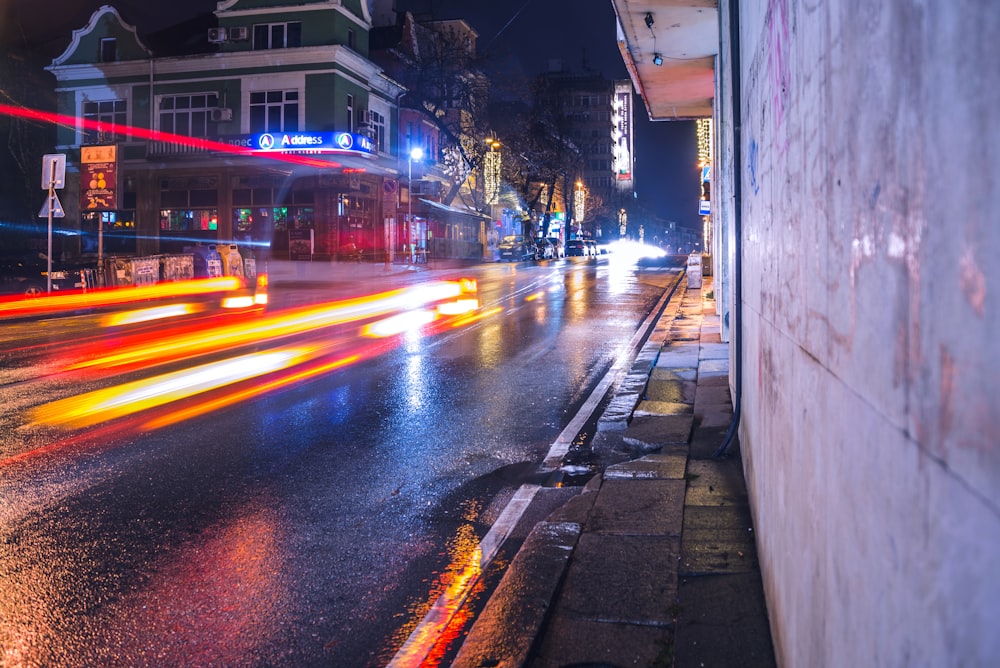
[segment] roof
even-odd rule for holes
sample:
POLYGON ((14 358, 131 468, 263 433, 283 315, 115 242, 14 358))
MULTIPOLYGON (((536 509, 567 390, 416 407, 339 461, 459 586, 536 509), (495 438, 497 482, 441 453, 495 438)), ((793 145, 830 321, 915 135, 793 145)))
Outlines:
POLYGON ((474 218, 478 220, 488 219, 490 217, 479 212, 469 209, 460 209, 448 206, 428 199, 418 198, 418 201, 428 206, 432 210, 451 214, 462 215, 474 218))

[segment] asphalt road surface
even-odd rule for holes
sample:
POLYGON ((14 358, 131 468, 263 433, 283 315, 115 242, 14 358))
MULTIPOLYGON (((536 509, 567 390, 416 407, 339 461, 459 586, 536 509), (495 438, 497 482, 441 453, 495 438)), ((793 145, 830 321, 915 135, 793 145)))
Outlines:
MULTIPOLYGON (((0 412, 0 666, 385 666, 440 594, 460 581, 477 545, 519 485, 534 478, 550 445, 609 367, 624 353, 639 324, 663 293, 667 275, 616 265, 612 259, 566 261, 472 267, 463 273, 478 280, 478 311, 397 335, 378 338, 359 336, 360 323, 300 330, 280 337, 256 336, 228 349, 197 350, 224 317, 216 315, 197 321, 187 356, 86 367, 78 363, 138 347, 148 352, 173 327, 159 324, 102 330, 92 315, 78 313, 10 322, 1 329, 0 412), (240 371, 278 354, 310 356, 279 372, 258 372, 227 386, 132 412, 82 414, 85 401, 103 400, 101 411, 118 410, 104 393, 154 377, 154 389, 130 385, 130 404, 166 395, 166 389, 226 362, 240 371)), ((276 289, 274 304, 343 300, 343 288, 308 285, 276 289)), ((232 321, 248 329, 261 314, 232 321)))

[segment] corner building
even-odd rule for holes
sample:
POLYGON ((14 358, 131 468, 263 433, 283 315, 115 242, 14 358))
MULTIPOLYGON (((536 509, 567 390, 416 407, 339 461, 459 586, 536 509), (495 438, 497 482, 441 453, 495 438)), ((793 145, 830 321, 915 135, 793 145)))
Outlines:
POLYGON ((99 225, 104 227, 105 254, 148 254, 177 252, 194 243, 236 242, 259 257, 288 257, 289 237, 299 249, 309 242, 312 257, 333 258, 355 244, 372 257, 382 257, 395 231, 399 188, 396 143, 397 102, 404 90, 368 58, 368 36, 373 23, 365 0, 301 0, 294 4, 272 0, 221 0, 214 13, 216 24, 198 35, 205 48, 193 55, 155 55, 116 9, 106 5, 95 12, 87 25, 73 33, 69 47, 47 68, 57 79, 58 112, 76 121, 59 128, 56 151, 67 154, 69 165, 64 200, 68 224, 79 219, 82 254, 91 252, 99 225), (114 208, 88 211, 87 203, 75 200, 81 146, 117 146, 117 195, 114 208))

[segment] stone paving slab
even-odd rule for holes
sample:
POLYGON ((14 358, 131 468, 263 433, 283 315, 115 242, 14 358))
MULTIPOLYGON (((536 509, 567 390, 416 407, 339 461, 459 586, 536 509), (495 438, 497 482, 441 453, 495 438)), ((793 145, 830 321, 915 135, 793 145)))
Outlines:
POLYGON ((666 445, 684 443, 688 442, 694 421, 693 415, 682 415, 680 416, 635 416, 627 427, 623 436, 624 441, 630 445, 649 450, 661 448, 666 445))
POLYGON ((673 380, 650 378, 645 387, 644 398, 648 400, 691 404, 695 404, 697 386, 695 382, 687 380, 673 380))
POLYGON ((685 477, 687 460, 686 452, 670 454, 658 454, 648 455, 638 459, 610 466, 604 472, 604 479, 681 479, 685 477))
POLYGON ((661 368, 665 367, 674 369, 679 368, 698 368, 698 346, 695 344, 680 344, 682 345, 671 346, 662 350, 656 363, 656 367, 661 368))
POLYGON ((661 368, 657 367, 652 370, 650 376, 650 381, 686 381, 695 382, 697 379, 697 368, 691 368, 674 369, 670 368, 661 368))
POLYGON ((758 571, 759 567, 752 539, 728 539, 722 535, 700 540, 685 535, 679 573, 685 576, 727 573, 747 573, 758 571))
POLYGON ((776 665, 767 618, 767 611, 760 593, 760 577, 756 572, 682 578, 679 587, 681 603, 675 634, 672 665, 676 668, 714 666, 751 666, 755 668, 771 668, 776 665))
POLYGON ((729 345, 721 343, 706 343, 703 339, 700 345, 700 358, 704 360, 708 359, 719 360, 723 359, 728 361, 729 357, 729 345))
POLYGON ((635 416, 666 416, 690 414, 694 414, 694 408, 692 404, 660 401, 655 401, 645 400, 640 402, 632 414, 635 416))
POLYGON ((622 536, 680 536, 683 524, 683 510, 686 485, 684 479, 604 479, 585 528, 588 533, 622 536))
MULTIPOLYGON (((565 668, 571 666, 585 667, 670 666, 670 649, 674 632, 670 628, 621 623, 595 622, 575 619, 557 613, 549 624, 546 635, 538 654, 530 664, 530 668, 565 668)), ((496 664, 505 667, 517 664, 496 664)))
POLYGON ((611 536, 584 532, 577 542, 562 591, 559 612, 572 619, 596 622, 623 623, 668 627, 672 622, 670 610, 675 601, 677 589, 677 562, 680 555, 680 538, 661 536, 611 536))
POLYGON ((698 365, 698 370, 699 378, 711 376, 721 376, 728 377, 728 369, 729 365, 728 360, 723 360, 707 360, 701 361, 698 365))

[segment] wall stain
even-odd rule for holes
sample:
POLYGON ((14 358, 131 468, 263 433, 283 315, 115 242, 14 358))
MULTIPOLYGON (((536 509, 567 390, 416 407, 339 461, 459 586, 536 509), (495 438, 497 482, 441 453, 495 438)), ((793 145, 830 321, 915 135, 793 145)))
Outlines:
POLYGON ((974 312, 981 318, 985 316, 986 282, 982 269, 978 266, 971 249, 967 248, 960 261, 960 285, 963 293, 974 312))

